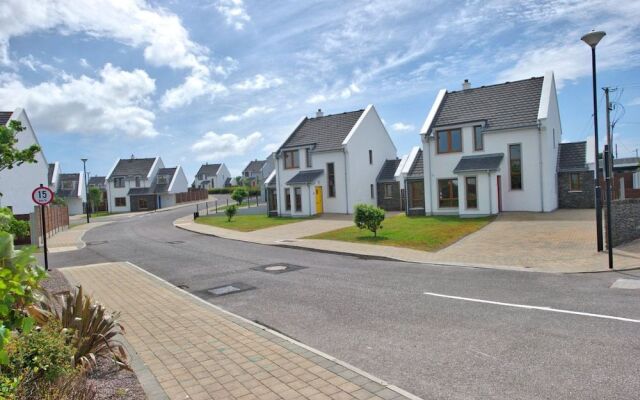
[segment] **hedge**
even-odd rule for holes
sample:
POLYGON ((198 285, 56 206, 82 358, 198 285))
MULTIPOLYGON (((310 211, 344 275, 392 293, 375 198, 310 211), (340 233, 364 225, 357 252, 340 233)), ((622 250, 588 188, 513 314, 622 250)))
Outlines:
MULTIPOLYGON (((208 193, 211 194, 230 194, 238 187, 236 186, 234 187, 230 187, 218 188, 208 189, 208 193)), ((251 196, 256 196, 261 194, 261 193, 260 189, 255 188, 251 188, 245 187, 250 197, 251 196)))

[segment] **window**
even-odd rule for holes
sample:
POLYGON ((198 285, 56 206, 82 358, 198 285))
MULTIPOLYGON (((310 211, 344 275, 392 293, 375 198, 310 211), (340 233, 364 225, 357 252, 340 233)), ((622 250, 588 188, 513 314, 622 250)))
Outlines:
POLYGON ((290 190, 289 188, 285 188, 285 209, 286 211, 290 211, 291 209, 291 201, 290 190))
POLYGON ((114 187, 117 188, 124 188, 125 186, 124 181, 124 177, 115 177, 114 180, 114 187))
POLYGON ((336 196, 335 183, 335 172, 334 163, 328 163, 327 165, 328 193, 328 197, 332 198, 336 196))
MULTIPOLYGON (((157 178, 157 183, 160 184, 166 184, 168 183, 168 179, 167 175, 158 175, 157 178)), ((212 181, 213 183, 213 180, 212 181)))
POLYGON ((138 188, 140 187, 140 183, 141 179, 139 176, 136 176, 135 179, 135 187, 138 188))
POLYGON ((522 175, 521 144, 513 144, 509 146, 510 173, 510 180, 511 190, 522 190, 522 175))
POLYGON ((301 189, 300 187, 296 187, 295 189, 294 187, 295 205, 295 210, 298 211, 302 211, 302 206, 301 189))
POLYGON ((466 204, 468 209, 473 209, 477 208, 477 181, 476 177, 466 177, 465 181, 466 185, 466 204))
POLYGON ((311 160, 311 156, 310 149, 306 148, 305 151, 306 167, 311 168, 312 166, 311 160))
POLYGON ((370 195, 372 199, 375 198, 374 187, 374 185, 372 184, 370 184, 370 195))
POLYGON ((385 199, 389 199, 393 197, 393 184, 387 183, 385 184, 384 185, 384 197, 385 199))
POLYGON ((483 127, 481 126, 475 126, 473 127, 474 131, 474 149, 475 151, 479 151, 483 150, 484 146, 483 141, 483 127))
POLYGON ((148 207, 147 199, 143 198, 139 198, 141 199, 138 199, 138 207, 140 210, 147 209, 148 207))
POLYGON ((373 164, 373 153, 371 149, 368 151, 369 159, 369 164, 373 164))
POLYGON ((569 190, 572 191, 582 191, 582 175, 579 173, 571 173, 570 176, 570 186, 569 190))
POLYGON ((74 181, 62 181, 62 189, 65 190, 73 190, 74 188, 74 181))
POLYGON ((115 200, 115 206, 118 207, 126 207, 126 197, 116 197, 115 200))
POLYGON ((297 150, 294 150, 290 151, 285 151, 284 153, 285 169, 291 169, 298 168, 300 167, 299 160, 299 151, 297 150))
POLYGON ((458 184, 457 179, 438 179, 439 197, 439 207, 443 208, 446 207, 458 207, 458 184))
POLYGON ((437 136, 437 147, 438 153, 462 152, 462 135, 460 129, 451 129, 449 130, 445 130, 437 131, 436 138, 437 136))

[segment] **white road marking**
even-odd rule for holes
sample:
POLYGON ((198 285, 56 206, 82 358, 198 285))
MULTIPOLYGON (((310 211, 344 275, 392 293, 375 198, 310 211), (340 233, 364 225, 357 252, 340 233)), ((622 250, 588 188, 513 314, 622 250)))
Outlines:
POLYGON ((479 299, 456 296, 428 292, 424 292, 425 295, 444 298, 474 302, 479 303, 498 305, 519 308, 552 312, 577 315, 604 319, 608 319, 626 322, 636 323, 640 323, 640 320, 608 315, 589 313, 569 310, 557 309, 550 307, 535 306, 529 305, 509 303, 494 301, 479 299))

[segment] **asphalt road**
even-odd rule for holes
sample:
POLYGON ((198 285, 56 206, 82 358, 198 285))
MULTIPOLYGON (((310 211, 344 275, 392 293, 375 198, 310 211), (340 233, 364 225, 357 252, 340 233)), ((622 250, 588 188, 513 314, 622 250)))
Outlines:
POLYGON ((591 274, 563 275, 390 262, 251 244, 203 236, 174 228, 170 222, 192 211, 186 208, 125 219, 89 231, 85 236, 88 246, 80 251, 50 255, 50 264, 54 267, 127 260, 228 310, 271 327, 427 399, 638 399, 640 391, 640 323, 611 317, 640 320, 640 290, 609 289, 610 285, 619 278, 640 279, 640 271, 591 274), (250 285, 256 289, 219 297, 209 296, 207 289, 238 282, 250 285), (251 268, 275 263, 286 263, 307 268, 280 274, 268 274, 251 268), (510 304, 535 306, 593 314, 587 315, 517 307, 510 304), (476 302, 469 299, 480 299, 499 303, 476 302), (425 292, 462 298, 440 297, 425 292))

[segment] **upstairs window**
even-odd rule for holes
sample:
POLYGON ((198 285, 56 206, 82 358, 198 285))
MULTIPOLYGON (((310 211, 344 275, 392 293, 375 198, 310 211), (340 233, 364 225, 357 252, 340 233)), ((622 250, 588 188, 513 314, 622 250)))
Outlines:
POLYGON ((437 150, 439 154, 445 153, 462 152, 462 136, 461 129, 451 129, 449 130, 445 130, 437 131, 436 135, 437 141, 437 150))
POLYGON ((75 185, 74 186, 74 181, 62 181, 62 189, 65 190, 73 190, 75 185))
POLYGON ((510 175, 510 184, 511 190, 522 190, 522 168, 521 145, 519 144, 513 144, 509 146, 510 175))
POLYGON ((370 149, 368 153, 369 157, 369 164, 373 164, 373 153, 371 149, 370 149))
POLYGON ((332 198, 336 196, 335 181, 335 170, 334 163, 328 163, 327 166, 327 177, 328 193, 328 197, 332 198))
POLYGON ((124 177, 115 177, 113 181, 114 183, 114 187, 117 188, 124 188, 125 186, 124 177))
POLYGON ((473 127, 474 133, 474 150, 476 151, 480 151, 484 149, 483 136, 483 130, 482 126, 475 126, 473 127))
POLYGON ((312 166, 311 157, 311 153, 309 148, 305 149, 305 156, 306 166, 307 168, 311 168, 312 166))
POLYGON ((290 151, 285 151, 284 153, 284 157, 285 169, 292 169, 299 168, 300 166, 299 155, 299 151, 297 150, 292 150, 290 151))
POLYGON ((140 187, 141 183, 141 178, 138 176, 136 176, 135 179, 135 187, 138 188, 140 187))

